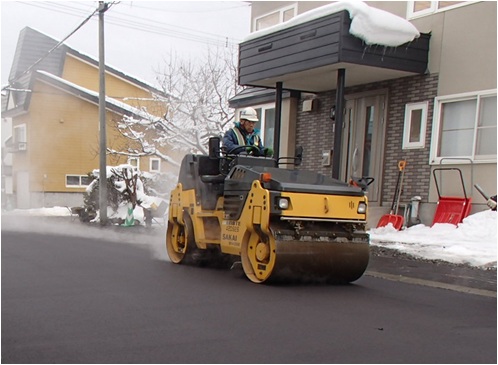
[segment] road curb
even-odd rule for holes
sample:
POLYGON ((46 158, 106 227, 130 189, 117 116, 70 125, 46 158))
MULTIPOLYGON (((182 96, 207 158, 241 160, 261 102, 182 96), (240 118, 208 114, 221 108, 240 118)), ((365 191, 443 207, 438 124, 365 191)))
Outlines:
POLYGON ((497 292, 488 290, 468 287, 429 280, 410 277, 399 275, 390 274, 367 270, 365 274, 367 276, 405 283, 424 286, 455 291, 464 293, 497 298, 497 292))

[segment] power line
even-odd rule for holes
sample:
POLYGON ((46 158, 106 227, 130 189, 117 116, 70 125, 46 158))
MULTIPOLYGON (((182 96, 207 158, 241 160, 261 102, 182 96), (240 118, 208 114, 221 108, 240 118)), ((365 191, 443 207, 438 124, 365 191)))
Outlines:
POLYGON ((2 91, 11 86, 16 81, 20 78, 25 75, 29 72, 47 57, 58 48, 70 37, 80 29, 83 25, 87 23, 90 19, 99 9, 96 9, 86 18, 72 31, 65 37, 60 41, 53 47, 43 56, 30 66, 27 69, 17 76, 10 80, 8 85, 2 88, 2 91))
POLYGON ((50 11, 54 11, 60 13, 79 17, 79 16, 87 14, 88 10, 80 9, 65 5, 65 4, 57 2, 27 2, 19 1, 19 3, 28 6, 36 7, 42 9, 50 11), (54 9, 54 7, 58 8, 60 9, 54 9))
MULTIPOLYGON (((130 15, 114 11, 117 16, 106 16, 106 22, 119 27, 130 28, 140 31, 150 33, 202 43, 226 47, 235 48, 238 44, 235 39, 218 35, 211 33, 198 31, 184 27, 170 25, 149 19, 133 16, 133 18, 138 20, 128 20, 119 16, 131 17, 130 15)), ((79 16, 83 13, 88 13, 82 9, 55 2, 24 2, 20 1, 21 4, 36 7, 47 10, 74 16, 79 16)), ((20 74, 10 81, 8 85, 4 86, 1 90, 11 88, 13 83, 29 72, 59 47, 85 24, 98 12, 98 7, 88 16, 68 35, 60 41, 42 57, 20 74)), ((113 2, 109 4, 109 8, 119 3, 121 2, 113 2)), ((137 6, 140 8, 146 8, 148 7, 137 6)))
POLYGON ((177 38, 183 39, 206 44, 210 44, 222 46, 228 45, 232 47, 238 45, 232 41, 227 41, 227 39, 207 37, 172 29, 169 29, 151 24, 146 24, 138 22, 132 20, 118 19, 109 15, 106 19, 106 23, 129 29, 134 29, 140 31, 177 38))
POLYGON ((194 10, 188 9, 190 10, 186 10, 164 9, 144 6, 139 3, 140 2, 136 2, 131 5, 131 7, 133 7, 145 9, 163 12, 172 13, 201 13, 218 12, 228 10, 236 9, 245 7, 249 6, 244 4, 225 8, 210 9, 194 10))
MULTIPOLYGON (((229 37, 203 31, 198 31, 190 28, 168 24, 147 18, 132 16, 115 10, 111 13, 107 14, 106 23, 116 26, 126 28, 131 28, 139 31, 161 35, 169 37, 183 39, 200 43, 224 46, 236 47, 240 40, 229 37), (134 20, 129 20, 122 17, 132 17, 134 20)), ((75 16, 82 13, 82 9, 69 6, 65 4, 58 3, 34 2, 19 2, 25 5, 33 6, 48 10, 75 16)), ((134 5, 139 8, 158 10, 169 12, 169 9, 160 9, 134 5)), ((188 11, 194 13, 198 11, 188 11)))
MULTIPOLYGON (((224 36, 217 34, 204 31, 197 30, 185 27, 174 25, 165 24, 162 22, 146 18, 135 16, 137 15, 131 15, 117 11, 114 11, 113 14, 115 14, 127 17, 132 17, 133 19, 142 20, 144 21, 143 25, 152 25, 149 23, 157 24, 158 29, 162 28, 166 31, 170 32, 171 31, 187 34, 191 33, 195 33, 199 34, 199 37, 203 37, 208 38, 206 35, 213 38, 223 39, 223 42, 225 42, 227 37, 235 42, 236 40, 233 38, 224 36)), ((115 17, 118 21, 121 18, 115 17)), ((137 21, 136 24, 142 24, 137 21)), ((128 21, 124 19, 120 20, 128 21)))

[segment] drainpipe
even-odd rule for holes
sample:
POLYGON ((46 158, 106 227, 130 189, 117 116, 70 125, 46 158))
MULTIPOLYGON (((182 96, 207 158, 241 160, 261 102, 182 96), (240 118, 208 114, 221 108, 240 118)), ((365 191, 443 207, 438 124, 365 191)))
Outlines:
POLYGON ((344 109, 344 99, 345 77, 345 69, 340 68, 338 71, 337 77, 336 100, 335 116, 334 137, 333 153, 332 172, 332 178, 339 179, 340 171, 341 154, 342 134, 343 127, 344 109))
POLYGON ((282 106, 282 100, 283 86, 282 82, 277 82, 276 85, 275 108, 275 119, 274 142, 274 158, 278 160, 279 156, 280 144, 281 118, 282 106))

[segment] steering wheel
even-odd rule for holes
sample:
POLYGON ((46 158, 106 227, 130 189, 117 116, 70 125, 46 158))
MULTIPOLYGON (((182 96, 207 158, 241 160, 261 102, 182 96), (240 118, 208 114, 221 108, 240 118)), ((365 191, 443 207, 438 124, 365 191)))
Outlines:
POLYGON ((233 155, 239 153, 239 150, 245 150, 247 151, 249 155, 258 156, 256 157, 261 156, 261 154, 259 148, 255 146, 251 145, 240 145, 242 146, 237 146, 233 148, 227 152, 227 155, 233 155))

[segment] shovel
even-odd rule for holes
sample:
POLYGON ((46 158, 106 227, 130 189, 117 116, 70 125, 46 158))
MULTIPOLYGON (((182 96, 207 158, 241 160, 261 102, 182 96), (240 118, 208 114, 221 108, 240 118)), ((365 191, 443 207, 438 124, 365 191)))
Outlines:
POLYGON ((477 184, 474 185, 474 186, 482 196, 486 199, 488 207, 493 211, 496 211, 496 204, 494 206, 490 205, 490 200, 495 202, 496 203, 496 196, 492 198, 490 198, 490 196, 484 192, 484 190, 477 184))
POLYGON ((474 186, 478 191, 485 199, 486 201, 490 198, 478 184, 474 184, 474 186))
POLYGON ((395 190, 393 200, 391 207, 390 213, 382 216, 378 223, 377 228, 387 226, 390 222, 396 230, 400 230, 402 228, 404 221, 404 217, 397 214, 402 187, 402 183, 404 176, 404 171, 406 164, 406 160, 401 160, 398 164, 399 172, 395 190))

